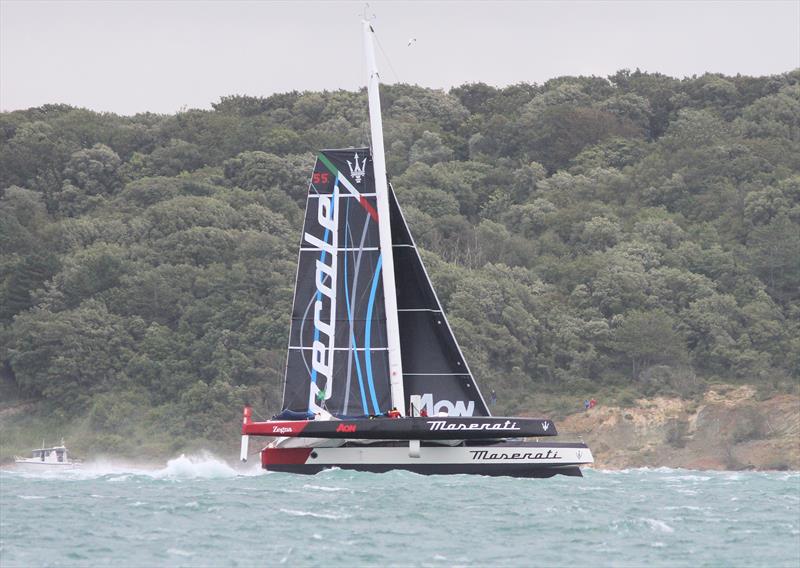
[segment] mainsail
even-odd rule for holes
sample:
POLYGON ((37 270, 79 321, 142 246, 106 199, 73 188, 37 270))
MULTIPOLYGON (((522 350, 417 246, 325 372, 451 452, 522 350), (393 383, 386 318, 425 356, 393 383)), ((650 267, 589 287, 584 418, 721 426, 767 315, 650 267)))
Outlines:
POLYGON ((284 408, 298 412, 316 414, 324 411, 337 415, 356 415, 379 414, 391 408, 388 368, 386 326, 372 160, 368 148, 322 151, 318 156, 309 188, 297 273, 284 392, 284 408))

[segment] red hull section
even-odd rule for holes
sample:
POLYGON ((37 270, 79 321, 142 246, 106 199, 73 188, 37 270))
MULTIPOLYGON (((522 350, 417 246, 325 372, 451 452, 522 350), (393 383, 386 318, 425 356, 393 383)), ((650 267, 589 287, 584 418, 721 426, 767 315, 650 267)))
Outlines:
POLYGON ((268 466, 277 465, 294 465, 306 463, 312 450, 311 448, 265 448, 261 453, 262 468, 268 469, 268 466))
POLYGON ((251 435, 277 437, 284 436, 296 437, 300 435, 307 426, 310 421, 300 420, 302 421, 279 421, 257 422, 245 422, 242 429, 242 435, 251 435))

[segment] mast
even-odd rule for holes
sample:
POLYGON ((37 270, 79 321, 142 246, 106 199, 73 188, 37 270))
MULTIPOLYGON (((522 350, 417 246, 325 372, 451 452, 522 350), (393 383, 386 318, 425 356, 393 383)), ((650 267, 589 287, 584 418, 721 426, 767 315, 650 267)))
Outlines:
POLYGON ((402 415, 406 415, 397 306, 388 191, 379 92, 379 76, 376 64, 373 41, 374 30, 369 22, 364 20, 362 24, 367 67, 367 84, 373 164, 375 179, 380 245, 382 262, 384 302, 386 313, 389 373, 392 404, 399 410, 402 415))

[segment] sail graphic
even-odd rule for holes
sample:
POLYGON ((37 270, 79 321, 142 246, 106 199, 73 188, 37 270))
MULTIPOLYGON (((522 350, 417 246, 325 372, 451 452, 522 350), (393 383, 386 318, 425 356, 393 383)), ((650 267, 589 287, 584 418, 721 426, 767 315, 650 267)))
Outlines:
POLYGON ((444 411, 453 416, 490 416, 489 410, 469 369, 436 295, 394 193, 390 187, 390 211, 402 359, 404 390, 410 415, 418 415, 423 409, 431 416, 444 411))
POLYGON ((372 161, 368 148, 341 150, 324 150, 318 156, 309 188, 294 297, 284 391, 284 409, 310 414, 357 415, 378 414, 387 411, 391 406, 388 370, 386 323, 372 161))

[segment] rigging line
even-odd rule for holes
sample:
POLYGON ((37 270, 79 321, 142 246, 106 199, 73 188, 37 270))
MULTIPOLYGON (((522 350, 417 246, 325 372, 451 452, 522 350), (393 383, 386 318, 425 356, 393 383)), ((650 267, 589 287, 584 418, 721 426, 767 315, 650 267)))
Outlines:
MULTIPOLYGON (((368 85, 365 85, 363 93, 365 98, 364 103, 359 105, 362 113, 361 128, 361 137, 362 145, 371 149, 372 147, 370 132, 370 124, 368 102, 368 85)), ((364 42, 361 42, 361 77, 367 77, 366 54, 364 42)), ((364 19, 367 20, 366 13, 366 6, 365 9, 364 19)))
POLYGON ((267 419, 262 415, 258 412, 251 406, 251 409, 253 414, 258 420, 262 421, 266 421, 267 419))
POLYGON ((398 83, 402 82, 399 77, 394 68, 391 62, 380 41, 376 32, 375 33, 373 27, 373 34, 375 38, 376 42, 388 65, 395 79, 398 83))

